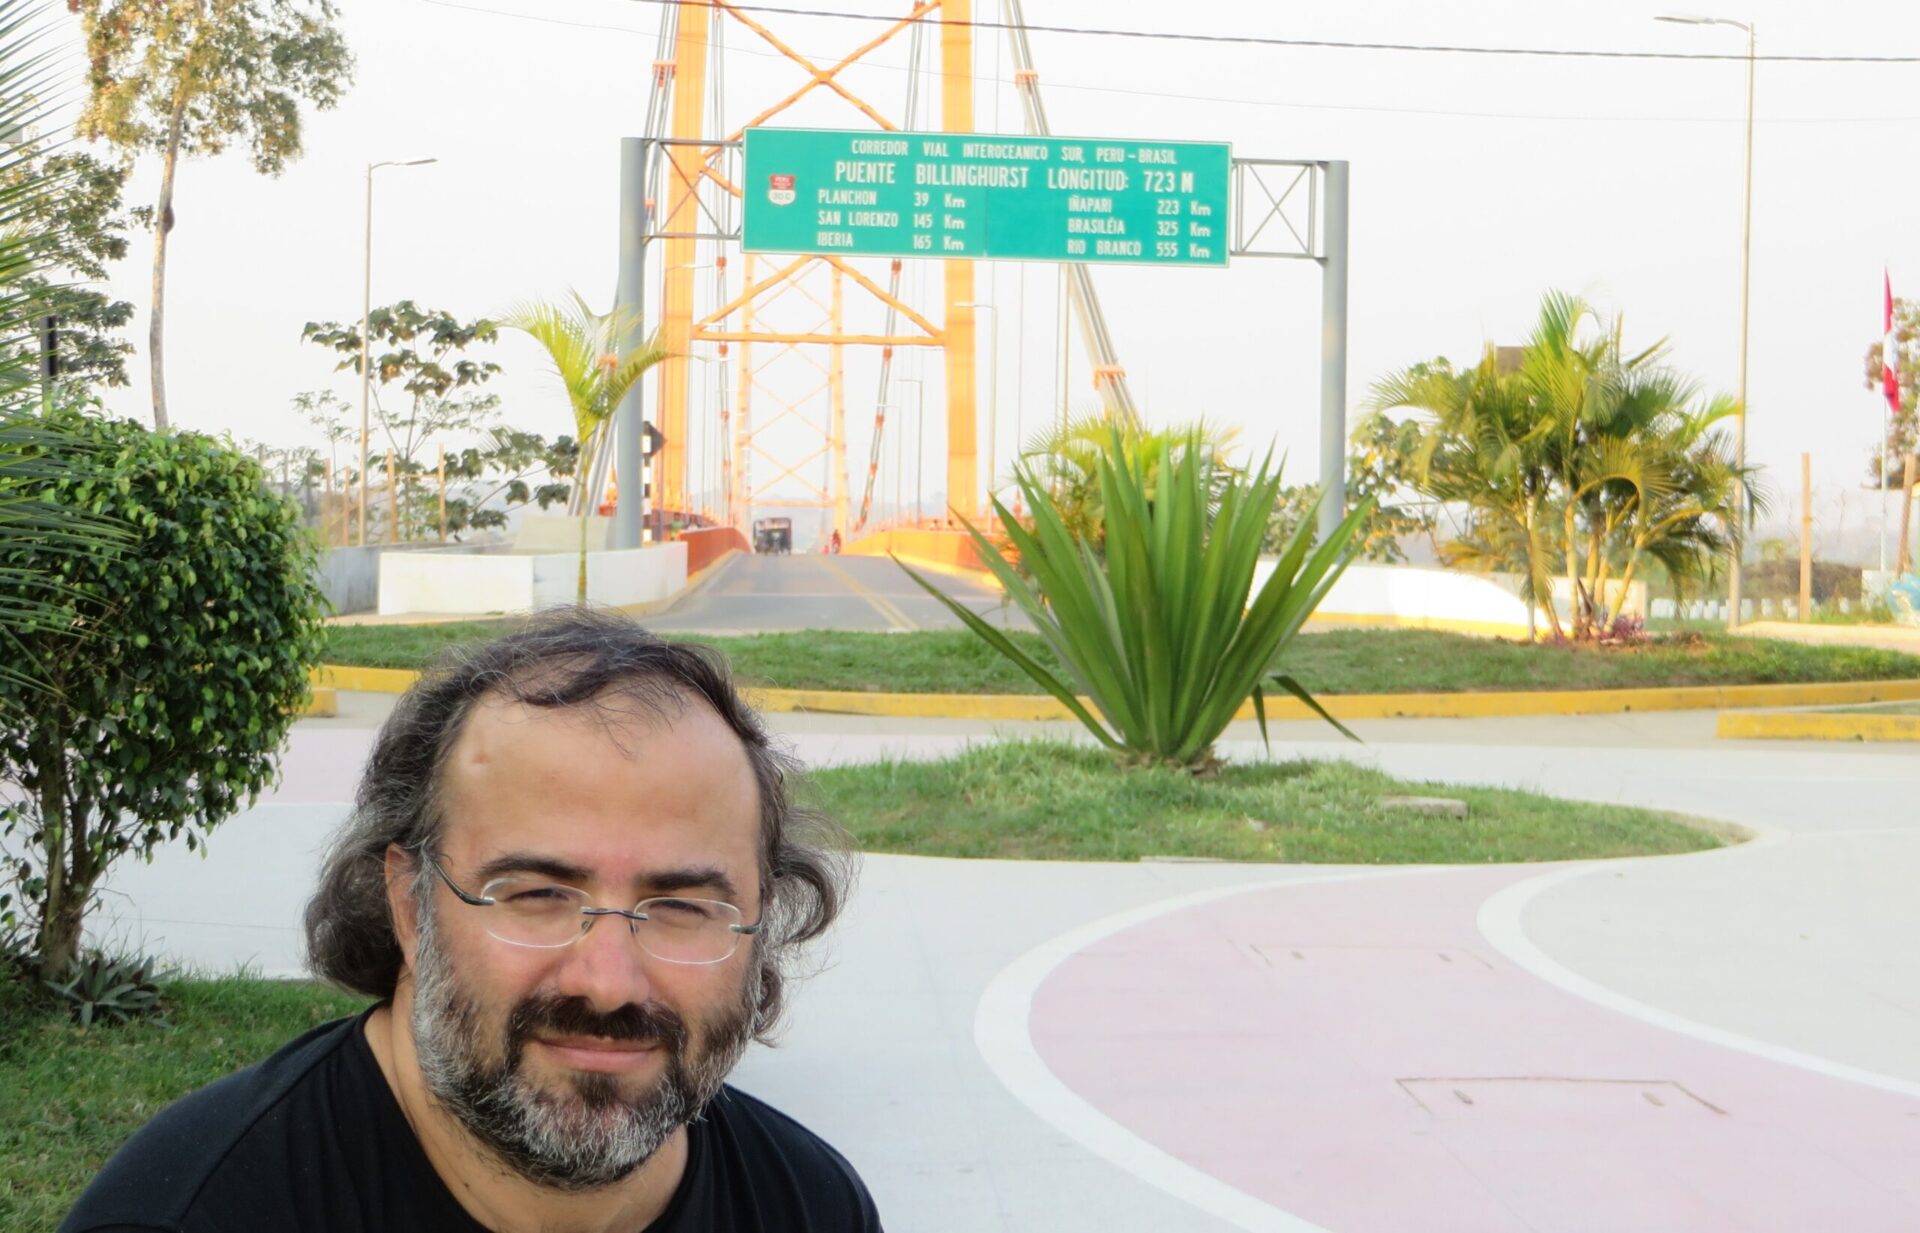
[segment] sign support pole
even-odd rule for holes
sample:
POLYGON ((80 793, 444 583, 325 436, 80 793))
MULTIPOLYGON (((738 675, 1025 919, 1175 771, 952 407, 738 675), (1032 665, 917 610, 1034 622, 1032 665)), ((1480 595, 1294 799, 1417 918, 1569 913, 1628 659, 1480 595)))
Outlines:
MULTIPOLYGON (((962 260, 945 261, 943 332, 948 441, 947 500, 950 511, 984 522, 992 507, 983 501, 979 483, 976 381, 975 288, 973 262, 962 260)), ((974 131, 971 0, 944 0, 941 6, 940 41, 943 86, 942 129, 958 137, 974 131)))
POLYGON ((1338 160, 1325 163, 1325 255, 1320 259, 1323 275, 1323 323, 1321 389, 1321 463, 1322 497, 1318 515, 1318 537, 1323 542, 1330 538, 1346 514, 1345 488, 1348 271, 1348 161, 1338 160))
MULTIPOLYGON (((645 248, 648 226, 645 181, 646 140, 638 138, 621 139, 619 268, 615 311, 625 313, 632 329, 622 349, 630 350, 645 341, 644 302, 645 248)), ((634 381, 617 408, 615 420, 618 495, 612 531, 612 548, 639 548, 644 517, 645 489, 643 470, 642 424, 644 412, 644 381, 634 381)), ((587 493, 582 516, 591 516, 597 505, 596 494, 587 493)), ((577 475, 576 483, 588 483, 587 475, 577 475)))

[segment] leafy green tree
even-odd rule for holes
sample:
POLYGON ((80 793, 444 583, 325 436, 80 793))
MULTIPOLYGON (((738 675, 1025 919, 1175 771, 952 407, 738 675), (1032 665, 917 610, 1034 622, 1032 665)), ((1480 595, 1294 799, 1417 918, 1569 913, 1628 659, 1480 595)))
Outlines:
MULTIPOLYGON (((1400 541, 1418 535, 1432 536, 1437 522, 1431 502, 1407 502, 1408 496, 1414 494, 1421 432, 1413 420, 1395 421, 1379 411, 1362 418, 1350 435, 1350 449, 1346 463, 1348 505, 1366 504, 1371 512, 1358 537, 1361 559, 1378 564, 1397 564, 1407 559, 1400 541)), ((1320 484, 1283 485, 1270 518, 1262 551, 1280 552, 1301 524, 1311 519, 1322 497, 1320 484)))
POLYGON ((218 154, 237 143, 245 147, 259 173, 277 176, 302 150, 301 101, 323 110, 333 107, 351 78, 352 58, 334 23, 338 15, 333 0, 67 0, 71 9, 81 15, 89 67, 89 94, 77 125, 81 137, 105 141, 129 154, 153 151, 161 156, 160 186, 153 214, 154 252, 150 310, 149 353, 156 428, 168 427, 163 364, 164 303, 167 239, 175 223, 174 194, 179 157, 218 154))
MULTIPOLYGON (((370 446, 368 465, 377 484, 391 455, 401 492, 402 524, 392 529, 396 539, 410 539, 438 521, 420 513, 437 498, 424 487, 431 469, 428 449, 436 443, 491 430, 498 416, 499 398, 478 388, 502 371, 498 363, 471 352, 498 342, 499 325, 485 318, 463 321, 444 309, 422 309, 410 299, 373 310, 368 317, 369 356, 373 379, 369 419, 382 447, 370 446)), ((359 322, 308 322, 301 337, 338 354, 335 370, 359 373, 361 349, 359 322)), ((357 411, 335 396, 316 393, 296 397, 297 409, 306 398, 309 418, 334 440, 346 420, 346 438, 357 442, 357 411)), ((342 479, 357 482, 357 454, 342 479)))
POLYGON ((587 520, 593 495, 585 491, 600 451, 607 447, 612 416, 630 388, 645 372, 669 356, 655 339, 628 345, 639 332, 639 316, 619 307, 605 314, 596 314, 576 291, 565 302, 521 304, 505 317, 504 323, 529 335, 544 349, 563 388, 581 444, 579 470, 581 480, 572 503, 581 517, 577 599, 584 604, 587 597, 587 520))
MULTIPOLYGON (((121 333, 133 318, 134 306, 83 284, 105 281, 109 263, 125 258, 128 248, 126 233, 130 223, 120 199, 128 169, 104 163, 83 152, 70 151, 41 157, 29 150, 6 173, 9 179, 34 176, 48 190, 26 195, 14 224, 37 242, 40 273, 24 274, 17 283, 20 292, 32 299, 32 316, 57 316, 59 360, 63 380, 82 385, 127 386, 126 358, 134 347, 121 333)), ((38 360, 38 339, 26 340, 31 363, 38 360)))
POLYGON ((470 530, 505 529, 510 510, 532 504, 543 510, 568 502, 579 457, 577 442, 565 434, 550 442, 541 435, 508 428, 491 429, 482 445, 467 447, 446 457, 448 485, 447 514, 449 536, 456 538, 470 530))
MULTIPOLYGON (((1884 483, 1889 487, 1898 487, 1903 481, 1903 458, 1920 449, 1920 300, 1896 299, 1895 304, 1895 373, 1900 396, 1900 414, 1890 417, 1885 446, 1887 463, 1884 483)), ((1866 386, 1878 395, 1883 391, 1884 336, 1873 342, 1866 355, 1866 386)), ((1869 482, 1874 489, 1882 486, 1883 459, 1877 447, 1868 461, 1869 482)))
MULTIPOLYGON (((314 545, 287 504, 267 492, 256 462, 201 435, 150 432, 137 424, 63 410, 51 422, 87 447, 78 461, 37 478, 27 495, 117 519, 136 537, 126 552, 98 556, 48 552, 38 540, 0 541, 0 567, 58 578, 57 616, 20 640, 54 687, 51 696, 32 699, 29 721, 0 728, 0 782, 9 786, 0 814, 10 899, 4 910, 37 934, 42 973, 60 972, 77 953, 85 917, 101 877, 123 855, 149 856, 159 845, 184 837, 190 849, 274 780, 277 754, 321 654, 325 602, 316 580, 314 545)), ((17 712, 27 700, 0 681, 0 697, 17 712)))
POLYGON ((1252 584, 1268 517, 1281 481, 1268 459, 1249 475, 1235 472, 1216 485, 1213 457, 1197 435, 1180 442, 1156 441, 1133 453, 1115 430, 1099 465, 1105 548, 1102 554, 1069 530, 1058 500, 1032 470, 1016 467, 1015 480, 1033 510, 1031 532, 994 501, 1029 580, 975 526, 967 525, 980 556, 1033 623, 1066 671, 1058 674, 1029 657, 996 628, 909 568, 907 572, 970 628, 1066 706, 1123 764, 1173 766, 1205 775, 1218 767, 1213 744, 1250 697, 1265 732, 1265 689, 1277 685, 1334 721, 1293 678, 1277 671, 1289 643, 1353 557, 1355 536, 1369 513, 1364 504, 1348 515, 1328 540, 1315 546, 1311 522, 1301 525, 1256 594, 1252 584))

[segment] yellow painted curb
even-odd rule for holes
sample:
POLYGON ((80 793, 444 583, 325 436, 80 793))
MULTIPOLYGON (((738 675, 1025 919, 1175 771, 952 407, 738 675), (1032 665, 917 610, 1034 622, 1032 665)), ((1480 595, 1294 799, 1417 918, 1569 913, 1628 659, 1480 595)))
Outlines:
MULTIPOLYGON (((1839 705, 1920 700, 1920 680, 1678 687, 1598 690, 1321 695, 1322 704, 1338 719, 1413 718, 1470 718, 1839 705)), ((770 689, 745 688, 750 704, 769 713, 802 711, 875 716, 998 720, 1052 720, 1072 718, 1065 705, 1046 695, 989 695, 770 689)), ((401 693, 419 676, 413 671, 328 665, 315 672, 315 683, 344 690, 401 693)), ((1309 708, 1291 697, 1270 696, 1266 705, 1269 720, 1300 720, 1317 718, 1309 708)), ((1250 702, 1236 718, 1255 718, 1250 702)))
POLYGON ((313 686, 310 691, 309 700, 295 713, 301 717, 333 717, 338 715, 338 701, 337 692, 334 688, 322 686, 313 686))
POLYGON ((1719 718, 1715 736, 1724 739, 1750 739, 1920 742, 1920 715, 1879 715, 1795 712, 1791 713, 1730 713, 1719 718))
POLYGON ((418 671, 354 666, 323 665, 310 674, 315 686, 329 686, 337 690, 396 694, 405 692, 420 677, 418 671))
MULTIPOLYGON (((1900 681, 1656 688, 1644 689, 1321 695, 1320 700, 1330 714, 1344 720, 1395 718, 1470 718, 1827 705, 1920 699, 1920 680, 1900 681)), ((753 704, 763 711, 802 711, 879 716, 999 720, 1052 720, 1072 718, 1065 706, 1049 696, 870 693, 846 691, 764 689, 747 691, 753 704)), ((1271 721, 1317 719, 1311 709, 1289 696, 1268 696, 1267 716, 1271 721)), ((1235 716, 1243 721, 1256 718, 1250 701, 1235 716)))

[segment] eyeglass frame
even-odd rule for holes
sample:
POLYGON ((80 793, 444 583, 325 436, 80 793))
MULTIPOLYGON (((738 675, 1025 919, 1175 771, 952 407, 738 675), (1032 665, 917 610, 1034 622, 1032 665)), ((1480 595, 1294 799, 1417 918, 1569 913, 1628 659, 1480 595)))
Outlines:
MULTIPOLYGON (((631 910, 603 907, 590 903, 578 910, 587 922, 569 941, 553 946, 543 946, 510 940, 488 931, 488 935, 505 944, 527 949, 560 950, 576 944, 585 937, 599 917, 618 916, 628 920, 631 935, 639 942, 637 924, 649 922, 650 918, 638 910, 649 903, 664 899, 676 899, 719 904, 744 917, 738 906, 725 901, 678 895, 660 895, 641 900, 631 910)), ((460 887, 431 853, 419 849, 417 853, 463 903, 477 907, 496 906, 498 901, 490 896, 473 894, 460 887)), ((726 956, 711 960, 680 960, 660 957, 640 942, 641 951, 662 962, 683 966, 709 966, 725 962, 738 952, 738 940, 726 956)), ((761 934, 765 924, 764 915, 761 920, 750 924, 731 924, 727 927, 737 937, 755 937, 761 934)), ((505 879, 493 879, 488 886, 505 879)))

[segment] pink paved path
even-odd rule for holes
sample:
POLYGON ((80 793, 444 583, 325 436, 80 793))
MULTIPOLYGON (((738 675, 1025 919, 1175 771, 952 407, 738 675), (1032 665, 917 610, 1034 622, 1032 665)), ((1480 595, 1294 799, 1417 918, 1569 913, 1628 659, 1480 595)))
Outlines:
POLYGON ((1920 1228, 1920 1099, 1819 1075, 1667 1032, 1561 992, 1498 956, 1475 927, 1477 909, 1492 893, 1539 872, 1537 866, 1265 889, 1170 913, 1111 935, 1064 961, 1033 998, 1029 1032, 1042 1059, 1074 1092, 1148 1142, 1229 1185, 1336 1233, 1629 1233, 1913 1233, 1920 1228))

